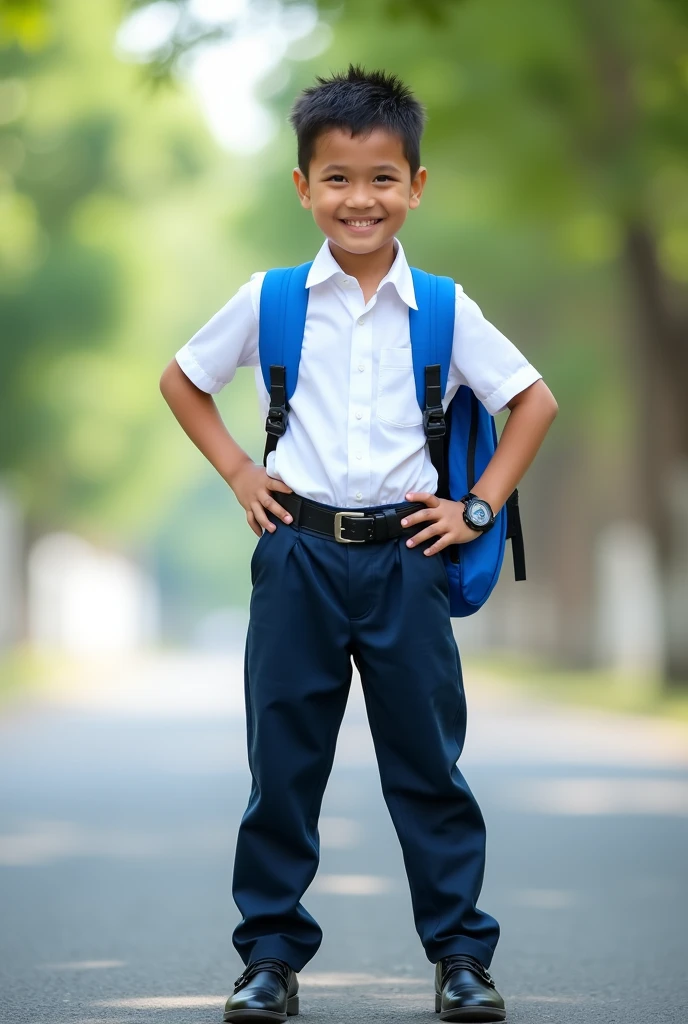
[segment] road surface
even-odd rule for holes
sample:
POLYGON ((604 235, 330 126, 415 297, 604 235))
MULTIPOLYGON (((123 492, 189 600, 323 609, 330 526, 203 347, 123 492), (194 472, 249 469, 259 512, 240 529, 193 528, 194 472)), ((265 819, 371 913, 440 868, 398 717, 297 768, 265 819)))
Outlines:
MULTIPOLYGON (((202 1024, 221 1021, 223 1005, 242 966, 230 940, 239 915, 230 895, 234 841, 251 785, 246 759, 241 655, 169 654, 95 665, 42 699, 10 706, 0 713, 0 1021, 96 1024, 202 1024)), ((486 876, 479 905, 499 919, 503 931, 490 970, 507 1005, 507 1022, 687 1024, 688 1011, 688 729, 678 724, 541 702, 464 666, 469 732, 460 765, 483 809, 488 831, 486 876)), ((322 811, 320 869, 303 902, 324 928, 325 937, 317 955, 300 974, 301 1018, 312 1022, 434 1022, 433 972, 416 935, 400 849, 381 792, 359 681, 355 678, 322 811)))

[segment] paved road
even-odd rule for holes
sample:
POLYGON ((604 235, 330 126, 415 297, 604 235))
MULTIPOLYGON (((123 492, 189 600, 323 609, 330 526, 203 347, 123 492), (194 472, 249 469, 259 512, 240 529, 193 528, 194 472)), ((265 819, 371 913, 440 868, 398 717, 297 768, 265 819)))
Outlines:
MULTIPOLYGON (((6 710, 0 718, 0 1022, 204 1024, 221 1021, 224 1002, 242 966, 229 940, 238 916, 230 892, 234 836, 249 793, 240 657, 170 655, 92 669, 46 700, 6 710)), ((461 767, 483 808, 488 828, 488 862, 480 905, 499 919, 503 933, 490 970, 507 1003, 509 1024, 528 1022, 686 1024, 688 1017, 688 733, 683 726, 534 702, 466 666, 469 727, 461 767)), ((321 866, 303 901, 325 929, 321 951, 300 975, 302 1019, 319 1022, 435 1022, 431 972, 415 932, 400 849, 382 797, 359 684, 355 679, 323 808, 321 866)))

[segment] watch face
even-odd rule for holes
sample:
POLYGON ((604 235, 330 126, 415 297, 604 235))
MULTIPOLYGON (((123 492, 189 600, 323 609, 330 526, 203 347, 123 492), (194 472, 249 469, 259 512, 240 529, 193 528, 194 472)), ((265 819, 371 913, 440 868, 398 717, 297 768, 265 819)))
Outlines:
POLYGON ((474 501, 467 513, 472 522, 477 526, 486 526, 490 519, 490 515, 486 506, 482 501, 474 501))

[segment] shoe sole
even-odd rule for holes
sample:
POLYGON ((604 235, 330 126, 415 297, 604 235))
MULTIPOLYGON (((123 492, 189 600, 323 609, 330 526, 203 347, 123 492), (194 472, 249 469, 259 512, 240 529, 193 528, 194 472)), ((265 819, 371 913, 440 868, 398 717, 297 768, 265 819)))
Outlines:
POLYGON ((435 1012, 440 1014, 440 1021, 459 1022, 466 1024, 488 1024, 488 1022, 500 1022, 506 1020, 506 1011, 495 1007, 467 1006, 441 1011, 441 995, 435 994, 435 1012))
POLYGON ((288 1016, 298 1015, 299 1011, 299 997, 296 995, 289 998, 287 1002, 287 1009, 286 1014, 257 1008, 252 1009, 248 1008, 226 1011, 223 1018, 225 1022, 246 1022, 246 1024, 259 1024, 263 1021, 267 1022, 286 1021, 288 1016))

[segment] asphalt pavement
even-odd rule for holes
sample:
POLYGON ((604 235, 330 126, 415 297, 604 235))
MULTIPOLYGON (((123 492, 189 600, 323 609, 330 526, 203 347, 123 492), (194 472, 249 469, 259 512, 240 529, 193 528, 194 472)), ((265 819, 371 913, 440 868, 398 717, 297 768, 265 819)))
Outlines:
MULTIPOLYGON (((246 753, 241 652, 235 655, 172 653, 94 663, 42 696, 0 709, 0 1021, 94 1024, 202 1024, 221 1021, 224 1003, 242 966, 230 940, 239 916, 230 893, 235 834, 251 788, 246 753)), ((479 905, 499 920, 502 933, 490 970, 507 1005, 507 1023, 687 1024, 688 1013, 688 727, 677 723, 543 702, 464 665, 469 728, 460 766, 480 803, 487 825, 487 866, 479 905)), ((433 970, 415 932, 401 851, 382 796, 360 685, 355 677, 322 810, 320 869, 302 901, 325 930, 319 952, 300 974, 301 1018, 315 1024, 328 1021, 433 1024, 433 970)))

